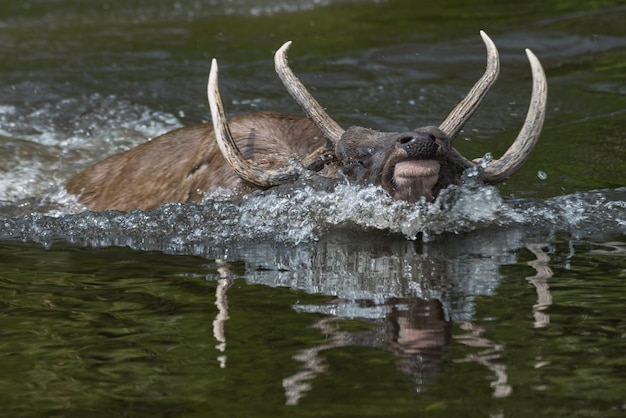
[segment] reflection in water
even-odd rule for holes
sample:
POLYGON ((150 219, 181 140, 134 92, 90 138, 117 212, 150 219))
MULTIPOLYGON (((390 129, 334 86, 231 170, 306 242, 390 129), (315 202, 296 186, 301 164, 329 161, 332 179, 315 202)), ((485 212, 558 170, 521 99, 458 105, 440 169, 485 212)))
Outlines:
MULTIPOLYGON (((221 259, 215 260, 218 267, 217 269, 220 277, 217 281, 216 296, 215 304, 219 310, 213 323, 213 334, 218 343, 215 347, 217 350, 224 353, 226 349, 225 322, 230 318, 228 312, 228 302, 226 293, 228 289, 232 284, 232 279, 233 275, 227 263, 221 259)), ((225 368, 227 358, 226 354, 218 356, 217 358, 220 368, 225 368)))
MULTIPOLYGON (((354 346, 385 348, 397 356, 398 368, 413 378, 415 391, 422 392, 442 369, 444 352, 452 337, 452 322, 457 321, 464 333, 453 337, 458 343, 480 350, 454 362, 474 362, 487 368, 494 376, 491 384, 494 398, 507 397, 514 391, 508 380, 507 366, 501 361, 505 347, 486 336, 487 330, 471 321, 472 299, 479 294, 490 294, 498 281, 501 262, 487 268, 481 265, 490 249, 483 244, 468 257, 467 247, 455 257, 450 245, 445 245, 445 257, 436 246, 417 246, 403 240, 388 243, 377 252, 360 252, 352 241, 349 245, 333 242, 320 243, 316 251, 294 250, 288 263, 282 250, 275 254, 274 269, 268 270, 268 264, 251 263, 246 274, 248 282, 305 289, 310 292, 339 296, 331 302, 320 305, 293 305, 296 311, 325 313, 325 317, 315 322, 314 326, 324 337, 324 342, 299 351, 291 358, 302 364, 299 371, 282 379, 287 405, 296 405, 312 388, 312 380, 327 371, 323 351, 354 346), (352 331, 342 330, 341 321, 347 319, 361 319, 372 326, 366 330, 352 331), (317 262, 330 267, 331 275, 324 276, 317 262), (485 280, 490 286, 480 286, 480 280, 485 280), (468 306, 458 306, 460 300, 468 306), (306 275, 307 267, 312 274, 306 275)), ((553 274, 548 265, 550 258, 543 250, 544 244, 525 244, 526 248, 537 257, 528 263, 537 273, 527 279, 537 290, 538 300, 532 309, 535 319, 534 327, 545 327, 549 322, 549 316, 543 311, 553 303, 547 281, 553 274)), ((229 318, 227 294, 233 275, 226 262, 217 260, 219 274, 215 301, 219 311, 212 326, 218 350, 223 353, 226 347, 225 323, 229 318)), ((513 249, 519 247, 521 237, 500 233, 491 235, 491 245, 513 249)), ((218 357, 220 367, 226 367, 226 354, 218 357)), ((480 237, 473 236, 465 244, 472 245, 480 237)), ((508 254, 507 263, 514 262, 514 254, 508 254)))
POLYGON ((417 299, 409 300, 390 300, 391 309, 385 318, 374 327, 366 331, 351 332, 341 331, 338 317, 328 317, 317 321, 315 325, 326 338, 324 343, 300 351, 292 358, 302 363, 301 371, 282 380, 286 396, 286 404, 295 405, 312 387, 310 381, 327 370, 321 353, 327 350, 349 346, 386 347, 398 357, 398 368, 413 377, 415 390, 419 392, 423 391, 431 378, 441 370, 442 364, 443 349, 450 339, 451 323, 443 318, 443 312, 438 301, 429 301, 417 299))
POLYGON ((552 305, 552 297, 549 290, 549 286, 547 280, 553 276, 553 272, 548 265, 550 259, 547 253, 541 249, 548 244, 529 244, 526 246, 537 258, 527 264, 536 270, 537 274, 526 279, 535 287, 538 296, 537 303, 533 307, 533 312, 535 320, 534 327, 541 328, 546 326, 550 323, 549 315, 544 312, 548 307, 552 305))
POLYGON ((626 242, 614 241, 616 242, 608 242, 599 244, 597 243, 593 244, 599 247, 604 247, 601 249, 597 249, 591 250, 591 253, 596 254, 609 255, 613 255, 626 256, 626 242))
MULTIPOLYGON (((493 388, 493 397, 498 398, 509 396, 512 392, 512 388, 508 383, 508 377, 505 365, 497 361, 501 359, 505 347, 483 336, 486 329, 469 321, 463 321, 460 328, 467 332, 454 338, 467 346, 484 348, 480 352, 472 354, 456 362, 475 362, 486 367, 494 373, 495 377, 491 384, 493 388)), ((550 258, 542 249, 546 244, 527 244, 526 246, 537 258, 527 263, 536 270, 536 275, 526 278, 537 290, 538 302, 532 307, 535 320, 534 326, 537 328, 546 326, 549 322, 549 315, 543 312, 553 303, 547 280, 554 275, 548 265, 550 258)))
POLYGON ((445 319, 444 313, 440 302, 436 300, 426 300, 415 299, 406 301, 404 305, 396 304, 386 318, 386 328, 388 344, 392 352, 399 357, 399 368, 413 377, 416 391, 420 392, 424 390, 426 384, 430 383, 430 378, 439 372, 443 364, 442 359, 444 348, 449 342, 451 335, 451 321, 445 319))
POLYGON ((270 245, 255 247, 254 257, 243 256, 247 263, 246 280, 251 283, 300 289, 308 293, 319 293, 338 297, 335 303, 322 306, 297 304, 294 308, 298 311, 319 313, 349 318, 381 319, 391 312, 394 304, 389 302, 394 299, 405 300, 437 300, 441 304, 442 314, 446 320, 470 320, 473 314, 475 297, 479 295, 491 295, 501 280, 500 265, 516 263, 515 249, 523 247, 524 231, 518 230, 498 231, 485 231, 464 236, 454 236, 431 243, 413 242, 400 238, 374 234, 362 235, 347 232, 343 238, 338 233, 329 239, 320 241, 312 245, 289 247, 270 245))
POLYGON ((299 401, 312 387, 309 381, 327 370, 320 353, 325 350, 335 348, 344 347, 350 345, 350 335, 346 332, 338 332, 332 327, 332 323, 339 318, 325 318, 316 322, 315 327, 319 329, 321 333, 327 337, 326 342, 300 351, 291 358, 302 363, 302 370, 289 377, 283 379, 282 384, 285 390, 286 405, 297 405, 299 401))
POLYGON ((460 342, 468 346, 482 348, 479 352, 466 356, 464 359, 456 360, 456 362, 474 362, 484 366, 494 373, 495 378, 491 383, 493 390, 493 397, 500 398, 509 396, 512 392, 512 388, 508 383, 508 375, 504 364, 497 362, 501 357, 504 347, 496 343, 488 338, 484 337, 485 328, 469 322, 463 322, 460 327, 467 333, 454 337, 460 342))

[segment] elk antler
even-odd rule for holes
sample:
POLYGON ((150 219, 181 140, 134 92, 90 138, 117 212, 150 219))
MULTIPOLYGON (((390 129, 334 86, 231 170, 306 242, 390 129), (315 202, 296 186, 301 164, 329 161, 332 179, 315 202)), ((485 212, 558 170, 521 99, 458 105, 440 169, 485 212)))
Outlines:
MULTIPOLYGON (((533 80, 531 103, 523 126, 517 138, 501 158, 488 163, 482 172, 483 181, 490 184, 495 184, 503 181, 513 175, 524 163, 537 142, 545 116, 547 97, 547 83, 544 71, 538 58, 527 48, 526 53, 530 62, 533 80)), ((487 67, 485 73, 476 83, 465 98, 456 106, 440 127, 451 139, 455 137, 479 107, 490 88, 496 80, 499 72, 499 60, 497 48, 493 42, 482 30, 480 33, 487 48, 487 67)), ((452 147, 451 151, 458 162, 468 168, 476 165, 464 157, 452 147)))
POLYGON ((226 120, 225 114, 220 94, 218 88, 218 70, 217 61, 213 59, 210 71, 207 90, 210 109, 217 143, 223 156, 231 167, 243 180, 264 188, 286 183, 295 180, 299 174, 296 167, 289 166, 278 169, 268 170, 258 167, 254 161, 246 160, 234 141, 226 120))
POLYGON ((547 82, 545 73, 537 57, 528 49, 525 50, 531 66, 533 82, 531 100, 525 121, 515 141, 504 154, 500 159, 491 162, 487 164, 482 173, 483 180, 487 183, 494 184, 503 181, 513 175, 525 162, 538 140, 543 124, 545 116, 547 100, 547 82))
MULTIPOLYGON (((524 125, 515 141, 500 159, 488 163, 481 174, 485 182, 493 184, 500 182, 514 174, 526 161, 530 152, 536 144, 544 121, 547 97, 547 84, 544 71, 539 61, 528 48, 526 52, 531 66, 533 81, 531 102, 524 125)), ((217 61, 213 59, 209 78, 208 93, 216 139, 224 157, 236 173, 244 180, 261 187, 270 187, 295 180, 299 175, 299 168, 292 166, 269 170, 261 168, 253 161, 245 159, 235 143, 228 127, 218 89, 217 76, 217 61)), ((302 168, 310 170, 318 171, 329 161, 333 159, 335 146, 345 131, 328 115, 289 68, 286 54, 292 42, 288 41, 275 53, 275 69, 289 93, 323 134, 327 141, 326 145, 320 147, 301 161, 302 168)), ((485 72, 462 101, 457 105, 439 127, 452 140, 477 110, 499 74, 499 56, 495 44, 482 30, 480 34, 487 49, 487 66, 485 72)), ((455 149, 451 148, 452 158, 460 165, 468 168, 476 165, 464 157, 455 149)))
POLYGON ((299 162, 302 167, 288 166, 277 169, 265 169, 260 167, 254 162, 245 158, 234 141, 227 122, 218 86, 218 68, 217 61, 213 58, 207 88, 208 99, 210 107, 216 140, 222 154, 230 166, 239 176, 243 180, 263 188, 266 188, 290 182, 298 178, 302 169, 315 171, 319 171, 334 158, 334 149, 330 149, 326 146, 321 146, 299 162))
POLYGON ((456 137, 464 125, 474 114, 481 104, 484 98, 498 77, 500 68, 498 51, 494 43, 484 31, 479 31, 487 50, 487 66, 483 75, 475 84, 463 100, 457 104, 444 121, 439 127, 450 139, 456 137))
POLYGON ((287 58, 287 52, 292 42, 288 40, 275 54, 275 70, 285 87, 292 97, 300 106, 309 119, 311 119, 324 135, 325 138, 333 144, 332 149, 334 150, 335 146, 345 131, 329 116, 321 106, 313 97, 295 75, 288 65, 287 58))

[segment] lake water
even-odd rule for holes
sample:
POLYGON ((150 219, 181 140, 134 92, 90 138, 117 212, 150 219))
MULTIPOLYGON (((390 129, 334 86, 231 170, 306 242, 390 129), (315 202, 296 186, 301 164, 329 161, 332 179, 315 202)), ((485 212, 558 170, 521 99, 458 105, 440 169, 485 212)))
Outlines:
POLYGON ((0 4, 0 371, 0 416, 362 416, 612 417, 626 414, 626 30, 626 8, 621 1, 488 1, 462 2, 313 0, 273 1, 236 0, 120 1, 38 0, 0 4), (167 204, 153 211, 88 213, 62 187, 73 174, 108 155, 125 150, 176 127, 207 121, 206 80, 211 57, 220 62, 220 86, 229 116, 266 109, 300 113, 273 72, 272 53, 291 39, 290 62, 293 69, 338 123, 396 131, 440 123, 484 71, 485 51, 478 32, 483 29, 493 38, 501 53, 501 78, 454 145, 468 157, 499 156, 517 135, 529 102, 531 79, 524 48, 532 49, 545 67, 549 88, 548 111, 541 139, 526 165, 503 185, 486 188, 471 181, 445 191, 434 204, 409 204, 391 200, 381 189, 340 183, 321 185, 316 177, 241 198, 224 191, 206 197, 201 204, 167 204))

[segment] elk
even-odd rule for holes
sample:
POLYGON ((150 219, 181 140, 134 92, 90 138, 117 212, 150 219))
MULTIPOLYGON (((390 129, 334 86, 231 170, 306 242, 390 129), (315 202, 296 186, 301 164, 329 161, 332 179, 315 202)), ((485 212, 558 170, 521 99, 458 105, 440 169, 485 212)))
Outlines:
MULTIPOLYGON (((201 200, 204 194, 218 188, 248 188, 265 189, 295 181, 306 169, 328 177, 342 176, 356 183, 379 185, 394 198, 413 202, 423 199, 431 202, 444 187, 458 183, 464 170, 476 166, 479 161, 466 159, 452 146, 452 142, 480 105, 499 74, 499 54, 493 41, 482 30, 480 34, 487 49, 487 69, 467 95, 438 127, 430 126, 406 132, 382 132, 355 126, 344 129, 327 114, 290 69, 286 54, 292 42, 285 43, 275 54, 275 69, 286 89, 303 110, 305 117, 267 111, 238 116, 227 121, 218 87, 218 68, 216 59, 212 60, 207 90, 212 122, 177 129, 125 152, 114 155, 80 172, 67 183, 67 191, 78 196, 78 200, 89 209, 97 211, 112 209, 127 211, 134 209, 148 210, 167 202, 192 202, 201 200)), ((510 177, 524 164, 538 140, 544 121, 547 96, 547 83, 541 63, 530 50, 526 49, 532 72, 532 87, 531 102, 523 125, 516 139, 502 157, 481 165, 480 175, 484 183, 496 184, 510 177)))

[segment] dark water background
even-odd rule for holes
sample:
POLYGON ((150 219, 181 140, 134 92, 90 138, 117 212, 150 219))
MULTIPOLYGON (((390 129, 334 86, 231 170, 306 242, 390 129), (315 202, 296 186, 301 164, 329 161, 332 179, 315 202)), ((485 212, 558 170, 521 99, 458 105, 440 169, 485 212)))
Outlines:
POLYGON ((0 403, 3 416, 582 416, 624 416, 626 405, 626 9, 621 1, 375 1, 307 0, 263 2, 250 0, 40 1, 0 3, 0 403), (435 205, 410 205, 392 201, 376 188, 343 185, 322 189, 314 177, 294 185, 238 199, 219 193, 196 205, 170 204, 151 212, 86 213, 62 187, 79 169, 176 127, 208 120, 206 78, 211 57, 220 62, 220 85, 229 115, 267 109, 299 113, 273 72, 272 54, 285 40, 293 40, 289 63, 337 122, 394 131, 440 122, 483 72, 486 54, 477 32, 484 29, 500 48, 501 78, 454 145, 470 158, 502 153, 516 135, 528 106, 531 73, 523 50, 530 47, 544 64, 549 84, 549 107, 540 143, 523 169, 497 189, 469 183, 445 193, 435 205))

